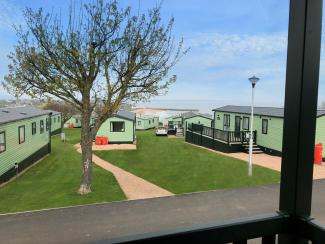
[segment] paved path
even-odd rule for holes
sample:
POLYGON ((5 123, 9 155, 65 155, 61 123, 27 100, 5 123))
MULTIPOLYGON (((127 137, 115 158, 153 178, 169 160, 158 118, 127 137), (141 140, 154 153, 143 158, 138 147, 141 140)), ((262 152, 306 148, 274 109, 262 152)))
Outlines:
MULTIPOLYGON (((11 244, 65 243, 93 243, 97 241, 150 232, 168 230, 183 227, 203 224, 216 223, 231 218, 237 218, 272 212, 278 209, 279 185, 257 187, 226 190, 221 190, 149 199, 82 206, 8 215, 0 215, 0 229, 1 243, 11 244)), ((325 180, 316 180, 314 183, 312 216, 325 225, 325 180)))
MULTIPOLYGON (((111 144, 101 145, 97 145, 94 143, 93 142, 92 149, 94 151, 101 151, 118 150, 136 150, 137 148, 136 144, 127 143, 121 144, 111 144)), ((76 148, 80 148, 80 144, 77 144, 73 146, 76 148)))
MULTIPOLYGON (((263 153, 259 154, 253 154, 253 164, 259 165, 276 171, 281 171, 281 157, 275 156, 273 156, 263 153)), ((225 153, 197 145, 185 142, 188 144, 205 149, 206 150, 219 154, 236 158, 242 160, 247 161, 248 159, 248 154, 243 152, 231 153, 225 153)), ((314 164, 314 168, 313 179, 325 179, 325 166, 319 165, 314 164)))
MULTIPOLYGON (((93 162, 97 165, 106 170, 112 173, 115 177, 121 188, 126 195, 127 199, 131 200, 151 198, 157 197, 172 196, 172 193, 145 180, 126 171, 104 160, 93 154, 93 162)), ((80 145, 78 144, 74 146, 80 154, 81 152, 80 145)))

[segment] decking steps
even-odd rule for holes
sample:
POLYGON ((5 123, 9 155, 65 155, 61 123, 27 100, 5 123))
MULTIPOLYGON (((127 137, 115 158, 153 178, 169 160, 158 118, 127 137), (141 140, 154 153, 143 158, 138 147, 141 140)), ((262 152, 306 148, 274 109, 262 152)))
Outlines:
POLYGON ((184 137, 182 136, 184 136, 183 129, 178 128, 176 131, 176 136, 184 137))
MULTIPOLYGON (((253 154, 255 154, 264 153, 257 144, 254 143, 252 149, 253 154)), ((242 144, 242 146, 245 152, 249 153, 249 145, 248 143, 246 144, 242 144)))

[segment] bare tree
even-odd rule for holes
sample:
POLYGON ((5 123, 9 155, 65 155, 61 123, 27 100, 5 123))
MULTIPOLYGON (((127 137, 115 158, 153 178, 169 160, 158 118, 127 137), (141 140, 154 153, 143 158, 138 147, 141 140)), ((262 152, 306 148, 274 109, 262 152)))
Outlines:
POLYGON ((45 109, 56 111, 61 113, 62 116, 60 117, 62 118, 61 123, 61 128, 63 127, 64 123, 68 120, 75 114, 77 110, 76 110, 75 106, 72 105, 63 101, 61 101, 49 99, 45 104, 43 107, 45 109))
POLYGON ((169 85, 176 81, 176 77, 168 75, 170 70, 187 50, 183 49, 182 40, 176 43, 172 34, 173 18, 165 25, 162 21, 160 15, 160 5, 143 14, 133 15, 130 8, 123 9, 119 7, 116 1, 106 3, 102 0, 90 3, 84 5, 77 11, 71 6, 68 24, 62 24, 61 17, 45 14, 41 8, 37 11, 27 8, 24 12, 28 30, 18 28, 17 33, 19 41, 14 50, 9 56, 11 63, 9 67, 9 73, 5 78, 3 84, 8 90, 27 94, 31 96, 37 96, 50 94, 74 106, 81 114, 82 127, 81 132, 82 166, 83 173, 79 190, 80 195, 91 192, 92 139, 103 122, 118 110, 121 103, 130 101, 134 102, 147 99, 166 92, 169 85), (98 115, 94 128, 90 126, 90 116, 95 109, 98 115))

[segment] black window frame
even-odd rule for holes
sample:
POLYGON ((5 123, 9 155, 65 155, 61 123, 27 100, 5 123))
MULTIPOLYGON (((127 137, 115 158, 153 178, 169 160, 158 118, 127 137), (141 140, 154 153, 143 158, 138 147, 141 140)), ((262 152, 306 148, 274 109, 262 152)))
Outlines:
POLYGON ((137 125, 141 125, 141 121, 137 121, 137 125))
POLYGON ((262 119, 262 134, 266 134, 264 135, 268 134, 268 119, 262 119), (265 125, 266 122, 266 127, 265 125))
POLYGON ((40 120, 40 134, 43 134, 44 132, 44 120, 40 120))
POLYGON ((118 133, 125 132, 125 122, 123 121, 111 121, 110 124, 110 132, 118 133), (120 131, 114 131, 114 125, 113 124, 115 123, 122 123, 123 125, 122 130, 120 131))
POLYGON ((6 132, 4 131, 0 131, 0 135, 3 134, 4 136, 4 142, 0 142, 0 153, 2 153, 6 151, 6 132), (4 148, 2 151, 1 146, 1 145, 5 147, 4 148))
POLYGON ((23 144, 26 140, 26 136, 25 125, 20 125, 22 126, 18 126, 18 140, 19 144, 23 144), (23 139, 21 142, 21 130, 19 129, 23 128, 23 139))
POLYGON ((250 122, 250 118, 245 116, 244 118, 243 116, 242 129, 245 130, 249 130, 250 122), (247 129, 245 126, 245 120, 247 120, 247 129))
POLYGON ((37 123, 36 122, 32 122, 32 135, 35 135, 37 132, 37 123))

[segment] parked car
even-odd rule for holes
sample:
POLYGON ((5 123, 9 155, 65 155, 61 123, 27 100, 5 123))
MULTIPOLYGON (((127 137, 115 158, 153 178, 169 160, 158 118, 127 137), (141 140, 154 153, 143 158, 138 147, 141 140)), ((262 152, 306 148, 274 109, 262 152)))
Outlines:
POLYGON ((158 127, 156 130, 156 136, 167 136, 168 132, 167 128, 163 127, 158 127))
POLYGON ((176 133, 176 126, 171 124, 172 125, 168 125, 168 127, 167 134, 170 135, 175 135, 176 133))

